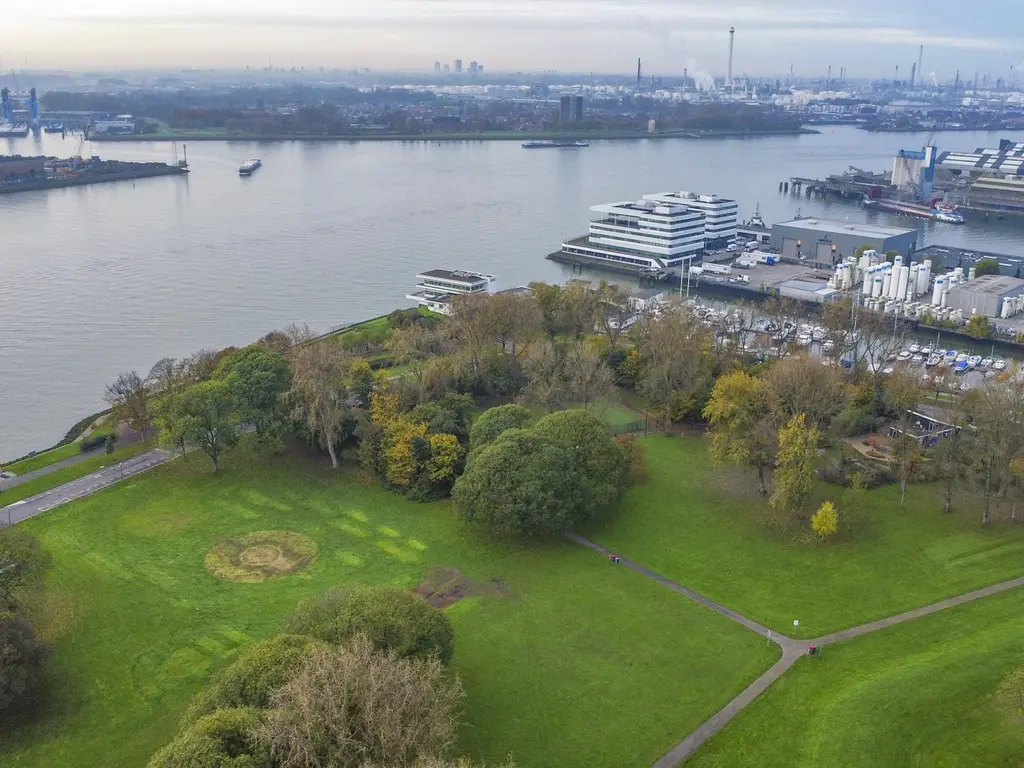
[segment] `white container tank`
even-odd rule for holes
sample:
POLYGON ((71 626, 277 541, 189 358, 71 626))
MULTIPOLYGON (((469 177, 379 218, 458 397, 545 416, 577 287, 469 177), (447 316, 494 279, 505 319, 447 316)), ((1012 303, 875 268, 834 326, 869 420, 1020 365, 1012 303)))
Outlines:
POLYGON ((935 306, 941 306, 942 302, 942 297, 945 287, 945 278, 941 276, 936 278, 933 290, 931 303, 935 306))

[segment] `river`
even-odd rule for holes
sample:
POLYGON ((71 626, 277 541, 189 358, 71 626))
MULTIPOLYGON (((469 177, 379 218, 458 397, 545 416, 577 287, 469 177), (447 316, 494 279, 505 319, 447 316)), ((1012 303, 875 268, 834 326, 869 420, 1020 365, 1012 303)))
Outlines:
MULTIPOLYGON (((0 201, 0 457, 8 459, 54 443, 79 418, 103 407, 103 387, 121 371, 135 368, 144 374, 158 358, 249 342, 272 329, 299 322, 321 330, 403 307, 417 271, 434 267, 475 269, 498 275, 498 288, 567 278, 566 269, 543 258, 565 237, 585 233, 591 204, 636 198, 647 192, 685 189, 737 198, 744 219, 759 205, 768 225, 797 214, 913 226, 915 222, 853 205, 780 194, 779 182, 792 176, 819 177, 855 166, 876 170, 888 169, 896 149, 920 147, 924 134, 869 134, 843 125, 813 135, 696 141, 680 140, 595 142, 586 150, 523 151, 516 142, 281 142, 197 142, 187 146, 191 175, 1 196, 0 201), (238 177, 237 166, 248 157, 261 157, 264 166, 249 179, 238 177)), ((1013 222, 992 220, 960 227, 922 221, 923 241, 1024 255, 1024 227, 1013 222)), ((172 161, 172 145, 165 143, 87 143, 80 151, 109 159, 172 161)), ((0 140, 0 153, 66 156, 79 152, 79 137, 47 136, 0 140)), ((939 134, 943 147, 960 150, 995 145, 1001 136, 994 133, 939 134)))

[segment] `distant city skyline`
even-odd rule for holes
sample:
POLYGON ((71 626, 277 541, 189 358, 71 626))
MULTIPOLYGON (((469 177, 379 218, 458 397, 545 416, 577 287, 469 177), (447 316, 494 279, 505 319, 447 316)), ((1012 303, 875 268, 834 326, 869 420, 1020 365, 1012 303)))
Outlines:
POLYGON ((378 0, 370 5, 347 0, 155 0, 142 6, 133 0, 95 0, 86 6, 71 0, 6 0, 0 27, 1 68, 196 67, 292 66, 432 70, 434 61, 487 61, 487 71, 549 70, 627 74, 640 56, 647 74, 678 75, 685 70, 723 77, 727 66, 729 25, 736 26, 735 75, 783 75, 793 68, 799 76, 823 76, 831 63, 835 75, 844 67, 851 78, 892 76, 898 63, 902 79, 908 79, 920 44, 926 47, 921 77, 948 80, 959 67, 962 79, 972 78, 975 70, 994 78, 1015 78, 1024 66, 1024 46, 1016 34, 1019 0, 995 0, 969 8, 948 0, 837 0, 827 5, 807 0, 687 0, 513 0, 499 4, 473 0, 378 0))

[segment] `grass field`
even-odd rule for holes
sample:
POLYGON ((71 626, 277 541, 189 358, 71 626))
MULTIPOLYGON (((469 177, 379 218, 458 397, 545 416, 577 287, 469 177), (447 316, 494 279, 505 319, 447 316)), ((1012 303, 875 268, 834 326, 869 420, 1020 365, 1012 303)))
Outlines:
POLYGON ((0 507, 2 507, 90 474, 104 467, 133 457, 149 449, 150 445, 143 443, 135 443, 115 450, 111 455, 103 451, 82 461, 24 482, 0 493, 0 507))
POLYGON ((647 766, 775 660, 776 652, 755 635, 657 585, 582 548, 568 544, 529 547, 489 544, 455 519, 447 503, 417 506, 360 479, 354 471, 329 472, 320 460, 288 455, 271 464, 229 455, 222 475, 209 474, 205 458, 177 461, 88 498, 51 511, 23 525, 38 534, 55 559, 40 625, 56 647, 49 669, 52 708, 40 721, 0 742, 0 764, 15 766, 93 766, 139 768, 174 732, 186 702, 207 679, 252 641, 282 631, 285 616, 300 598, 349 583, 392 583, 412 588, 432 566, 454 566, 478 582, 500 577, 509 592, 505 597, 473 597, 448 608, 456 628, 455 668, 468 691, 460 749, 494 763, 512 752, 522 766, 647 766), (313 537, 320 553, 305 571, 262 583, 239 583, 216 580, 204 567, 204 554, 225 537, 258 530, 287 530, 313 537))
MULTIPOLYGON (((651 437, 646 439, 649 481, 628 494, 622 513, 611 523, 596 526, 586 533, 602 544, 779 631, 807 638, 863 623, 1024 574, 1024 525, 1007 523, 980 526, 980 515, 944 514, 932 486, 910 486, 904 510, 899 509, 899 488, 894 486, 870 492, 843 537, 824 546, 800 536, 767 532, 756 511, 762 503, 752 491, 753 470, 721 469, 712 466, 706 441, 696 438, 651 437)), ((822 485, 817 492, 824 499, 842 489, 822 485)))
POLYGON ((77 455, 80 451, 79 445, 76 441, 63 446, 39 453, 35 456, 23 459, 17 462, 4 466, 4 470, 21 475, 46 467, 63 460, 77 455))
POLYGON ((1021 645, 1024 590, 1010 591, 826 649, 819 658, 804 658, 685 764, 689 768, 878 768, 890 766, 923 766, 941 768, 1020 768, 1024 754, 1024 729, 1005 720, 992 699, 1000 680, 1024 660, 1021 645))

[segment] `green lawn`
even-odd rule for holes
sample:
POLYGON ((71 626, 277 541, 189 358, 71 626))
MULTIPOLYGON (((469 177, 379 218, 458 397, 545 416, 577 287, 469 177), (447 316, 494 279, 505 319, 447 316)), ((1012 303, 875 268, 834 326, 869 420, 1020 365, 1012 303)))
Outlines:
POLYGON ((73 442, 66 445, 39 453, 35 456, 23 459, 15 463, 3 466, 5 470, 16 474, 21 475, 46 467, 63 460, 77 455, 80 451, 78 442, 73 442))
POLYGON ((1024 661, 1021 651, 1024 590, 1013 590, 826 649, 820 658, 804 658, 685 764, 690 768, 879 768, 910 766, 943 768, 1020 768, 1024 754, 1024 729, 1005 720, 993 701, 993 693, 1004 676, 1024 661))
POLYGON ((218 477, 209 472, 206 460, 176 461, 86 499, 66 505, 23 524, 39 535, 55 559, 41 626, 56 647, 49 669, 53 710, 37 724, 0 741, 0 764, 16 766, 93 766, 137 768, 174 733, 185 703, 216 669, 223 667, 248 643, 281 631, 287 613, 300 598, 348 583, 392 583, 411 588, 431 566, 455 566, 475 580, 502 579, 508 596, 471 598, 448 608, 456 628, 455 668, 468 691, 460 750, 495 763, 511 752, 522 766, 648 766, 774 661, 777 655, 762 639, 638 575, 575 545, 522 546, 490 544, 455 519, 447 503, 415 505, 360 479, 355 471, 329 472, 322 461, 287 455, 272 466, 235 454, 218 477), (219 581, 204 569, 204 554, 224 536, 265 529, 291 530, 314 537, 321 553, 305 572, 254 585, 219 581))
POLYGON ((131 458, 149 449, 149 445, 145 443, 136 443, 117 449, 111 454, 102 451, 82 461, 35 478, 0 492, 0 508, 87 475, 109 465, 131 458))
MULTIPOLYGON (((769 533, 756 515, 760 502, 748 492, 754 470, 718 469, 710 461, 707 441, 698 438, 656 437, 642 439, 648 450, 648 481, 628 494, 622 513, 611 523, 596 526, 586 533, 602 544, 779 631, 807 638, 863 623, 1024 574, 1024 524, 1001 523, 982 528, 979 514, 944 514, 933 486, 910 486, 905 508, 900 511, 898 486, 867 492, 864 510, 856 515, 850 531, 832 545, 821 545, 795 535, 769 533), (799 630, 794 630, 793 619, 800 620, 799 630)), ((823 499, 842 489, 823 485, 817 492, 823 499)))
POLYGON ((611 428, 624 427, 631 424, 642 421, 643 418, 641 414, 623 405, 611 402, 602 401, 591 406, 591 410, 611 428))

